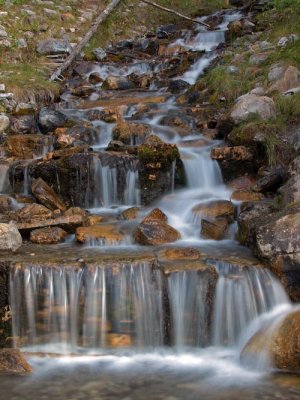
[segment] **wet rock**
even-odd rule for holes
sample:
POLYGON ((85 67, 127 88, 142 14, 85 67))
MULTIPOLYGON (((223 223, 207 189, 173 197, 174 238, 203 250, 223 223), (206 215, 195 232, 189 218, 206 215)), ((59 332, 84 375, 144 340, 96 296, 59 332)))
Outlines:
POLYGON ((27 115, 23 115, 16 117, 12 117, 11 120, 10 132, 17 134, 17 135, 22 134, 30 134, 37 133, 38 129, 38 127, 35 115, 29 114, 27 115))
POLYGON ((253 177, 245 175, 246 176, 240 176, 234 179, 228 183, 228 186, 232 189, 238 190, 245 189, 250 189, 255 182, 255 180, 253 177))
POLYGON ((273 93, 271 92, 277 91, 281 93, 284 93, 298 86, 300 82, 299 79, 299 71, 297 67, 291 66, 281 66, 277 64, 271 67, 268 77, 269 81, 273 82, 271 86, 268 91, 268 93, 273 93))
POLYGON ((84 226, 90 226, 97 225, 103 221, 103 217, 99 215, 87 215, 85 219, 84 226))
POLYGON ((15 223, 13 222, 8 223, 10 224, 0 223, 0 250, 5 251, 10 251, 15 252, 22 244, 22 238, 15 223))
POLYGON ((133 43, 133 50, 139 52, 145 53, 153 56, 157 54, 159 46, 158 42, 154 39, 144 38, 140 38, 133 43))
POLYGON ((38 229, 31 231, 30 236, 30 241, 34 243, 41 244, 56 244, 63 241, 66 237, 67 236, 67 232, 60 228, 56 227, 52 228, 51 227, 48 227, 44 228, 38 229))
POLYGON ((295 311, 273 323, 270 328, 264 328, 254 335, 246 345, 243 350, 241 356, 242 361, 248 363, 257 363, 261 354, 265 353, 274 367, 292 373, 300 373, 300 311, 295 311))
POLYGON ((174 228, 167 224, 167 217, 162 211, 158 209, 154 209, 145 217, 137 228, 135 232, 135 241, 142 245, 150 245, 152 246, 159 245, 176 241, 180 239, 180 234, 174 228))
POLYGON ((72 49, 72 48, 69 42, 65 40, 59 39, 54 39, 50 38, 52 39, 48 39, 40 41, 37 46, 36 50, 39 54, 44 55, 67 54, 70 53, 72 49))
POLYGON ((96 72, 94 72, 89 75, 89 83, 90 83, 94 85, 98 84, 99 83, 103 82, 103 80, 100 74, 96 72))
POLYGON ((50 108, 46 107, 43 107, 45 108, 42 108, 39 114, 38 121, 40 129, 42 133, 47 133, 55 131, 56 128, 62 127, 66 125, 67 121, 68 120, 66 116, 60 112, 50 108))
POLYGON ((124 334, 110 333, 107 335, 108 345, 109 346, 114 348, 127 347, 131 347, 132 345, 132 339, 130 335, 124 334))
POLYGON ((271 192, 276 192, 281 185, 285 182, 287 178, 287 174, 285 170, 283 168, 279 167, 274 169, 270 172, 270 173, 256 181, 254 185, 252 186, 252 190, 256 192, 260 192, 264 193, 271 192))
POLYGON ((65 131, 65 134, 70 136, 76 141, 80 143, 81 142, 88 144, 94 144, 97 140, 98 136, 97 132, 91 125, 91 124, 86 123, 88 124, 76 124, 65 131))
POLYGON ((196 260, 200 259, 201 253, 196 249, 188 247, 183 247, 185 248, 174 248, 166 249, 159 251, 158 256, 159 260, 173 261, 180 260, 196 260))
POLYGON ((84 217, 87 217, 88 215, 87 211, 79 207, 71 207, 66 211, 65 211, 64 215, 67 216, 80 215, 84 217))
POLYGON ((52 138, 49 136, 38 134, 28 134, 26 135, 11 135, 7 137, 5 144, 5 149, 9 155, 17 158, 26 160, 35 158, 40 156, 44 153, 45 149, 49 149, 52 143, 52 138))
POLYGON ((190 84, 183 80, 179 79, 175 80, 172 80, 169 85, 168 89, 171 93, 175 94, 183 92, 183 91, 188 89, 190 86, 190 84))
POLYGON ((231 111, 231 117, 235 123, 239 123, 248 119, 254 115, 258 115, 261 119, 265 120, 270 118, 274 118, 276 115, 275 103, 272 99, 266 96, 257 96, 253 94, 247 94, 238 98, 236 103, 231 111))
POLYGON ((107 56, 107 54, 103 48, 96 48, 93 50, 93 54, 95 55, 97 61, 103 61, 107 56))
POLYGON ((160 124, 176 128, 176 131, 179 133, 189 135, 187 134, 191 133, 191 129, 192 121, 183 113, 178 112, 174 112, 176 113, 171 112, 167 115, 161 119, 160 124))
POLYGON ((28 204, 26 205, 21 209, 15 213, 16 220, 20 222, 24 222, 41 221, 49 219, 53 217, 53 215, 52 211, 45 207, 45 206, 37 204, 33 203, 35 204, 28 204))
POLYGON ((37 178, 39 179, 34 180, 31 186, 31 189, 33 194, 40 202, 51 210, 54 210, 59 209, 59 210, 64 212, 66 210, 66 206, 51 187, 41 178, 37 178))
POLYGON ((222 240, 224 237, 227 230, 229 224, 227 218, 217 218, 212 220, 202 219, 201 222, 201 236, 209 239, 218 240, 222 240))
POLYGON ((13 211, 16 207, 16 202, 12 197, 8 195, 4 195, 0 194, 0 213, 5 213, 9 211, 13 211))
POLYGON ((246 202, 253 202, 260 201, 263 199, 263 195, 259 193, 256 193, 250 190, 246 189, 240 189, 235 191, 234 191, 231 196, 231 200, 246 202))
POLYGON ((136 219, 139 211, 139 208, 137 207, 132 207, 123 211, 120 215, 121 219, 127 220, 131 220, 136 219))
POLYGON ((90 110, 87 112, 87 116, 90 121, 97 121, 101 120, 107 123, 113 123, 117 122, 119 117, 119 113, 118 109, 107 109, 101 110, 93 109, 95 110, 90 110))
POLYGON ((202 203, 198 205, 195 206, 192 211, 194 215, 205 218, 213 219, 220 218, 225 218, 229 221, 233 220, 234 214, 234 206, 232 202, 227 200, 214 200, 216 201, 211 201, 207 203, 202 203))
POLYGON ((20 375, 32 372, 32 367, 29 365, 24 356, 18 349, 0 349, 0 373, 11 374, 15 374, 20 375))
POLYGON ((27 233, 35 229, 47 227, 51 226, 55 226, 59 227, 63 229, 69 233, 75 233, 76 229, 77 228, 85 223, 85 218, 81 215, 75 214, 77 215, 68 216, 62 215, 55 218, 45 219, 34 219, 27 222, 18 222, 17 225, 19 230, 23 233, 27 233))
POLYGON ((10 124, 10 120, 9 120, 8 116, 7 116, 4 114, 0 114, 0 134, 6 131, 8 128, 10 124))
POLYGON ((128 77, 123 77, 109 76, 103 83, 103 84, 102 88, 108 90, 126 90, 133 89, 135 85, 134 84, 128 77))
POLYGON ((103 225, 94 225, 86 227, 80 227, 76 229, 76 240, 81 243, 89 243, 91 242, 97 244, 98 241, 100 245, 102 241, 108 244, 113 244, 122 241, 124 237, 113 225, 107 225, 101 224, 103 225))
POLYGON ((71 89, 71 92, 73 96, 82 97, 82 98, 91 96, 92 93, 94 93, 94 89, 93 86, 87 85, 82 85, 71 89))
POLYGON ((120 141, 125 144, 130 145, 134 145, 144 143, 147 136, 151 134, 151 130, 149 126, 144 124, 140 124, 128 122, 121 120, 116 125, 113 130, 113 141, 120 141))

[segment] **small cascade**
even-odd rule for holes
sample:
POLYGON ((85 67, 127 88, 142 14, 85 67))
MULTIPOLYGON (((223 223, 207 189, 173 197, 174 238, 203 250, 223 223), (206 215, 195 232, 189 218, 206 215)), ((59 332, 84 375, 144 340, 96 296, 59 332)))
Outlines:
POLYGON ((118 340, 123 346, 144 349, 148 347, 158 348, 168 343, 177 350, 181 351, 186 348, 207 347, 211 345, 224 348, 237 347, 239 340, 256 319, 280 305, 290 305, 289 301, 281 285, 267 270, 250 267, 241 268, 228 264, 217 263, 204 269, 180 271, 165 275, 149 262, 101 266, 93 264, 80 267, 73 267, 69 265, 53 267, 35 265, 17 266, 10 271, 10 301, 13 319, 13 336, 18 346, 39 350, 39 346, 46 346, 46 351, 63 352, 79 352, 91 349, 106 349, 118 340))
POLYGON ((118 205, 139 205, 140 203, 139 174, 135 163, 130 161, 127 162, 122 165, 104 165, 102 161, 98 157, 94 157, 92 170, 93 178, 92 207, 95 208, 102 207, 107 208, 118 205))

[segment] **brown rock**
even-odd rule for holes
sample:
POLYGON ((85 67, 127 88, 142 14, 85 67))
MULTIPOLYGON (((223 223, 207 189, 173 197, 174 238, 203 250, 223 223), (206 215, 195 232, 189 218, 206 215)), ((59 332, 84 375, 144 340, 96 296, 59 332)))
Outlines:
POLYGON ((223 200, 215 200, 217 201, 212 201, 208 203, 199 204, 192 209, 193 213, 198 216, 211 219, 220 218, 224 217, 225 218, 229 220, 232 220, 234 215, 234 206, 231 201, 223 200))
POLYGON ((197 260, 199 259, 201 254, 200 254, 199 250, 192 248, 186 247, 188 248, 175 248, 165 249, 159 252, 157 257, 161 260, 173 261, 176 260, 197 260))
POLYGON ((139 208, 137 207, 132 207, 123 211, 120 216, 121 218, 122 219, 127 220, 131 220, 136 219, 139 211, 139 208))
POLYGON ((31 372, 32 372, 32 368, 27 362, 23 354, 17 349, 0 349, 0 371, 1 373, 12 374, 25 374, 31 372))
POLYGON ((81 243, 85 243, 92 239, 92 241, 103 240, 109 243, 119 242, 123 240, 123 235, 112 225, 94 225, 86 227, 80 227, 76 229, 76 240, 81 243))
POLYGON ((286 92, 298 86, 299 86, 299 72, 298 68, 294 67, 295 66, 281 67, 277 66, 277 67, 271 69, 269 76, 269 80, 274 82, 268 91, 269 94, 275 91, 282 93, 286 92))
POLYGON ((120 141, 128 145, 136 144, 140 144, 144 142, 147 136, 151 134, 151 130, 148 125, 133 123, 125 122, 124 120, 120 120, 116 125, 113 130, 113 140, 120 141))
POLYGON ((7 151, 10 155, 19 159, 32 159, 41 156, 45 147, 50 146, 52 140, 50 136, 39 134, 28 134, 24 135, 11 135, 7 137, 5 145, 7 151))
POLYGON ((24 207, 15 213, 17 221, 24 222, 42 221, 47 220, 53 217, 53 215, 52 211, 45 207, 45 206, 37 204, 33 203, 35 204, 29 204, 24 207))
POLYGON ((68 216, 62 215, 64 216, 59 216, 55 218, 47 219, 35 220, 31 220, 27 222, 17 222, 17 226, 19 230, 25 232, 29 232, 34 229, 47 227, 48 226, 57 226, 71 233, 75 232, 76 228, 83 225, 85 221, 85 217, 81 215, 75 214, 77 215, 68 216))
POLYGON ((260 201, 263 199, 263 195, 259 194, 261 193, 256 193, 250 190, 246 189, 241 189, 233 192, 231 196, 231 200, 241 201, 246 202, 253 202, 260 201))
POLYGON ((30 238, 31 242, 39 244, 56 244, 62 241, 66 238, 67 234, 63 229, 56 227, 50 228, 52 227, 48 227, 44 228, 38 229, 31 231, 30 236, 30 238))
POLYGON ((31 186, 32 192, 37 199, 43 204, 47 207, 52 210, 58 209, 62 211, 66 211, 66 207, 65 205, 50 186, 41 178, 37 178, 39 179, 34 180, 31 186))
POLYGON ((135 241, 140 244, 145 245, 151 245, 151 246, 164 244, 176 241, 180 239, 180 233, 174 228, 167 224, 167 217, 162 211, 158 209, 153 209, 151 213, 144 218, 141 223, 137 228, 135 234, 135 241))
POLYGON ((64 214, 65 216, 80 215, 84 217, 86 217, 88 215, 86 210, 83 209, 79 207, 70 207, 64 214))
POLYGON ((223 239, 225 234, 228 227, 228 219, 226 218, 219 218, 212 220, 202 219, 201 224, 201 236, 207 238, 215 240, 221 240, 223 239))
POLYGON ((241 357, 244 361, 256 362, 263 352, 268 356, 274 367, 294 373, 300 373, 300 311, 291 312, 291 313, 277 322, 273 323, 269 328, 261 330, 253 336, 243 349, 241 357))
POLYGON ((98 215, 88 215, 85 219, 84 227, 85 226, 91 226, 96 225, 102 222, 103 221, 103 217, 98 215))
POLYGON ((107 335, 108 343, 109 346, 112 347, 131 347, 132 343, 132 341, 131 336, 124 334, 111 333, 107 335))
POLYGON ((246 176, 241 176, 234 179, 228 183, 228 186, 232 189, 238 190, 243 189, 250 189, 255 182, 255 180, 253 177, 245 175, 246 176))
POLYGON ((230 161, 228 160, 241 161, 245 161, 252 160, 253 158, 253 154, 250 149, 244 146, 235 146, 231 147, 227 147, 217 148, 212 149, 211 154, 211 158, 220 161, 225 161, 223 160, 230 161))

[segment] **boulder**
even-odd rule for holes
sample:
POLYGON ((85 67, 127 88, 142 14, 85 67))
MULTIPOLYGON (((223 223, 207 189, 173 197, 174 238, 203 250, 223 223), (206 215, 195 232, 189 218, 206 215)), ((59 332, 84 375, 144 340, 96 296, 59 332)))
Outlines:
POLYGON ((256 192, 260 192, 264 193, 271 192, 276 192, 279 187, 284 183, 287 178, 287 174, 285 170, 281 167, 276 167, 278 168, 275 168, 266 175, 255 182, 251 189, 256 192))
POLYGON ((219 240, 225 239, 224 238, 225 234, 227 230, 229 224, 227 218, 217 218, 212 220, 204 219, 201 220, 201 236, 208 239, 219 240))
POLYGON ((91 242, 97 244, 98 241, 100 244, 103 242, 107 244, 113 244, 123 241, 124 237, 113 225, 104 224, 100 225, 93 225, 85 227, 80 227, 76 229, 76 240, 81 243, 87 243, 91 242))
POLYGON ((267 93, 271 93, 277 91, 281 93, 284 93, 292 89, 297 87, 300 83, 299 76, 299 71, 297 67, 291 66, 284 66, 276 65, 271 68, 268 77, 269 81, 273 83, 272 84, 267 93))
POLYGON ((10 120, 9 120, 8 116, 7 116, 4 114, 0 114, 0 134, 6 131, 8 128, 10 124, 10 120))
POLYGON ((31 189, 33 194, 40 202, 51 210, 55 210, 57 209, 63 212, 66 211, 66 206, 54 191, 42 178, 38 178, 32 182, 31 189))
POLYGON ((247 120, 254 115, 258 115, 261 119, 265 120, 276 117, 276 110, 274 101, 270 97, 264 96, 258 96, 254 94, 247 94, 238 98, 236 102, 231 111, 231 117, 235 123, 239 123, 247 120))
POLYGON ((193 214, 200 217, 212 219, 219 218, 225 218, 229 221, 232 221, 234 216, 234 206, 232 202, 227 200, 214 200, 216 201, 211 201, 207 203, 202 203, 195 206, 192 210, 193 214))
POLYGON ((66 237, 67 236, 67 232, 62 229, 58 227, 48 227, 44 228, 38 229, 31 231, 30 236, 30 241, 34 243, 41 244, 56 244, 63 241, 66 237))
POLYGON ((229 147, 213 148, 211 151, 211 158, 215 160, 222 161, 249 161, 253 159, 253 154, 251 150, 247 147, 243 146, 232 146, 234 147, 229 147))
POLYGON ((22 115, 15 117, 11 117, 10 124, 10 132, 11 132, 17 135, 26 134, 34 134, 38 131, 38 127, 35 115, 27 114, 29 115, 22 115))
POLYGON ((122 142, 128 145, 134 145, 144 143, 147 136, 151 134, 151 130, 149 126, 144 124, 139 124, 135 123, 127 122, 121 119, 114 128, 113 131, 113 140, 122 142))
POLYGON ((55 129, 59 127, 63 127, 67 122, 67 117, 62 113, 48 107, 43 107, 45 108, 42 108, 39 114, 38 121, 40 129, 42 133, 47 133, 55 131, 55 129))
POLYGON ((179 240, 181 237, 179 232, 169 225, 167 223, 167 217, 162 211, 158 209, 154 209, 145 217, 137 228, 135 232, 135 241, 142 245, 152 245, 150 246, 160 245, 173 242, 179 240))
POLYGON ((8 223, 10 224, 0 223, 0 250, 5 251, 10 251, 15 252, 22 244, 22 238, 15 223, 13 222, 8 223))
POLYGON ((45 206, 37 204, 33 203, 35 204, 28 204, 15 213, 16 220, 19 222, 24 222, 41 221, 49 219, 53 217, 53 215, 52 211, 45 207, 45 206))
POLYGON ((241 360, 249 365, 249 362, 256 364, 264 354, 271 363, 273 367, 293 373, 300 374, 300 311, 297 310, 287 315, 271 321, 270 326, 259 331, 251 338, 244 348, 241 354, 241 360))
POLYGON ((36 49, 37 52, 42 55, 50 55, 63 54, 67 54, 71 52, 72 48, 70 44, 67 40, 50 38, 50 39, 43 40, 38 43, 36 49))
POLYGON ((282 254, 292 254, 300 251, 300 212, 296 211, 293 212, 288 210, 282 216, 281 214, 277 215, 268 223, 264 224, 257 229, 256 236, 256 246, 260 255, 265 258, 273 258, 277 255, 282 254))
POLYGON ((32 367, 29 365, 24 356, 18 349, 0 349, 0 373, 11 374, 16 374, 20 375, 32 372, 32 367))

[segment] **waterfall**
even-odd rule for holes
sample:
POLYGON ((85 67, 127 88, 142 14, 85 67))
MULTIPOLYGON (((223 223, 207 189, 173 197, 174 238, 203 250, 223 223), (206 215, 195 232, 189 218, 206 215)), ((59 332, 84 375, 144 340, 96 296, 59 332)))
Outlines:
POLYGON ((164 275, 162 271, 148 262, 110 265, 89 265, 78 267, 67 265, 52 267, 37 265, 17 266, 12 269, 10 275, 10 301, 13 320, 13 336, 17 345, 39 350, 42 345, 46 346, 47 351, 62 352, 79 352, 95 349, 105 349, 111 346, 113 340, 123 340, 126 346, 143 349, 151 347, 160 349, 166 342, 179 351, 187 347, 206 347, 210 345, 225 347, 237 346, 239 340, 245 331, 258 317, 280 305, 289 304, 288 298, 280 284, 269 271, 253 267, 239 268, 229 264, 216 263, 202 270, 188 270, 164 275))

